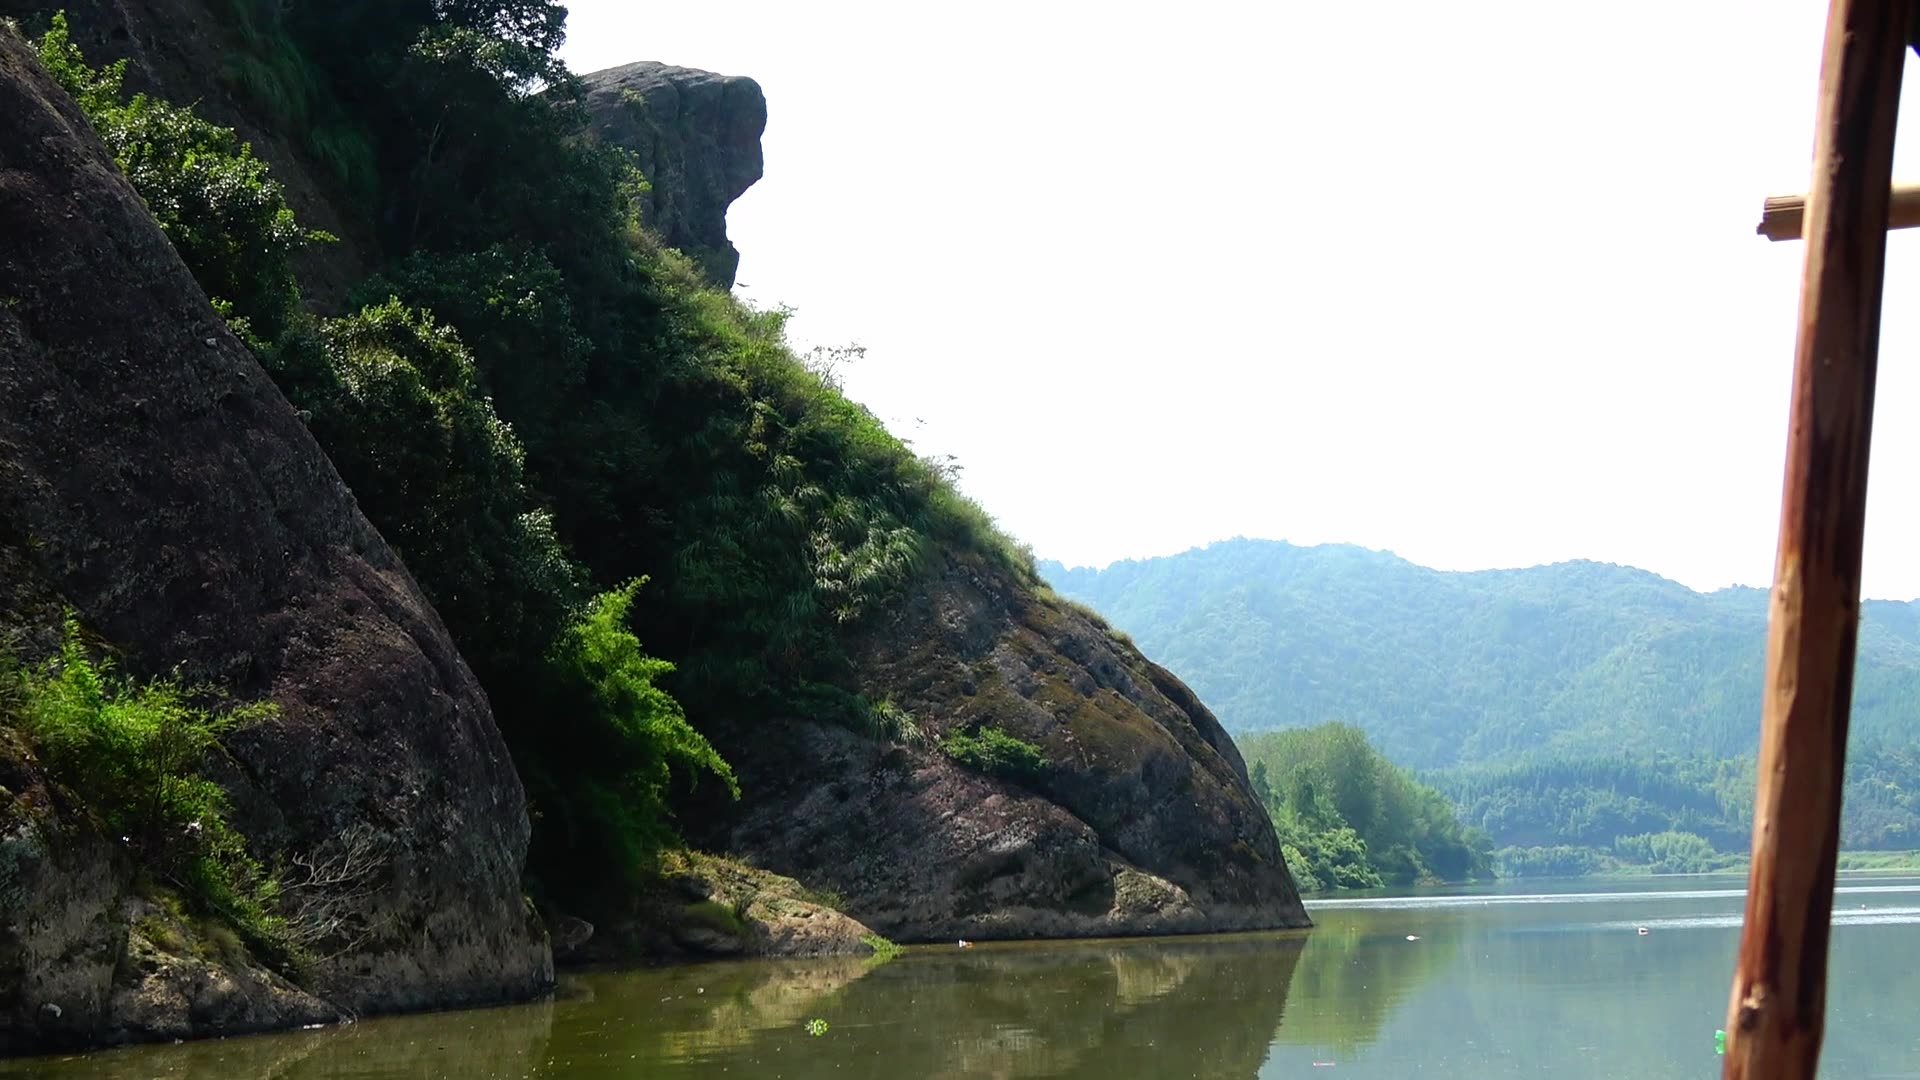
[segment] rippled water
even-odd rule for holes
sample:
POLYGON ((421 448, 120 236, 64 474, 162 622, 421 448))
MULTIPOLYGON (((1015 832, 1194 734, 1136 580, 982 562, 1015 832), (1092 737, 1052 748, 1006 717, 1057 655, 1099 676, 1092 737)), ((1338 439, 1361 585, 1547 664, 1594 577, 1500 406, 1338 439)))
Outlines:
MULTIPOLYGON (((916 949, 883 966, 853 961, 732 963, 572 977, 554 1001, 519 1007, 368 1021, 338 1029, 111 1052, 65 1059, 0 1062, 0 1079, 203 1077, 353 1078, 882 1077, 1554 1078, 1644 1080, 1717 1077, 1712 1035, 1724 1016, 1745 883, 1726 877, 1544 887, 1538 883, 1330 901, 1312 905, 1318 928, 1302 934, 916 949)), ((1825 1078, 1851 1080, 1920 1076, 1920 877, 1844 876, 1836 905, 1825 1078)))

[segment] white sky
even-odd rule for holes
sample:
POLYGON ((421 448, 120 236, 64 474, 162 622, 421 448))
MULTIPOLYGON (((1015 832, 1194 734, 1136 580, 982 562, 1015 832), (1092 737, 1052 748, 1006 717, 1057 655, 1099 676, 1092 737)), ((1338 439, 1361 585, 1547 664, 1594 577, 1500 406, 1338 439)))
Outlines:
MULTIPOLYGON (((1095 566, 1241 535, 1383 547, 1426 565, 1458 570, 1589 558, 1647 567, 1698 588, 1771 580, 1801 247, 1753 235, 1763 196, 1804 190, 1825 5, 1821 0, 1707 0, 1215 3, 651 3, 573 0, 567 60, 579 72, 647 58, 756 78, 768 95, 767 174, 731 211, 743 296, 797 307, 796 344, 865 344, 869 355, 846 374, 847 389, 923 450, 958 455, 965 488, 1041 556, 1095 566)), ((1866 558, 1866 594, 1907 599, 1920 586, 1920 229, 1892 234, 1866 558)), ((1920 180, 1920 131, 1908 130, 1895 170, 1920 180)), ((1920 75, 1910 57, 1904 112, 1920 118, 1920 75)))

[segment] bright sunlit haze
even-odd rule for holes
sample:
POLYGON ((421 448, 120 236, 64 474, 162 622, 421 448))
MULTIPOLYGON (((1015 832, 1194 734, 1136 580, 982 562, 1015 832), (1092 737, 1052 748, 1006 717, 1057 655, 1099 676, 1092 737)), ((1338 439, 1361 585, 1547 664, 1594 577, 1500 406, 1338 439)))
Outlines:
MULTIPOLYGON (((1443 569, 1471 569, 1585 558, 1642 566, 1701 589, 1771 580, 1802 245, 1754 235, 1763 197, 1805 190, 1824 7, 1820 2, 1341 4, 654 4, 573 0, 566 60, 579 73, 646 58, 753 77, 767 92, 766 176, 731 209, 742 296, 796 308, 795 344, 866 345, 845 386, 924 452, 956 455, 965 489, 1040 555, 1075 565, 1162 554, 1237 535, 1364 544, 1443 569)), ((1892 234, 1864 577, 1869 597, 1920 597, 1920 314, 1906 300, 1920 284, 1920 236, 1892 234)), ((1920 137, 1909 133, 1896 157, 1897 176, 1920 179, 1920 137)), ((1920 93, 1910 57, 1906 108, 1920 93)))

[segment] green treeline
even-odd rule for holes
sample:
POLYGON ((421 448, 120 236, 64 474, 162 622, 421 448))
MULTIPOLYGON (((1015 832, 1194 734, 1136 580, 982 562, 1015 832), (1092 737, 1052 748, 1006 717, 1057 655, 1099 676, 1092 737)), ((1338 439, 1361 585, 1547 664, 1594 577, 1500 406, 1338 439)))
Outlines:
MULTIPOLYGON (((1465 766, 1425 775, 1459 805, 1462 820, 1491 834, 1503 845, 1494 853, 1502 874, 1554 875, 1642 867, 1661 872, 1701 872, 1735 865, 1749 848, 1754 794, 1754 762, 1751 756, 1717 759, 1662 755, 1580 758, 1536 754, 1517 764, 1465 766), (1688 837, 1688 856, 1651 852, 1642 841, 1649 837, 1688 837)), ((1852 742, 1846 767, 1841 844, 1850 851, 1907 851, 1920 844, 1920 756, 1913 747, 1870 736, 1852 742)))
POLYGON ((293 267, 332 238, 300 227, 268 170, 236 136, 177 106, 124 92, 121 68, 91 68, 59 19, 42 22, 41 57, 87 113, 191 270, 307 422, 370 518, 409 566, 485 688, 529 792, 535 833, 528 871, 537 895, 586 908, 641 873, 673 838, 672 807, 742 795, 715 746, 729 738, 780 739, 776 715, 809 715, 872 730, 886 725, 855 687, 841 641, 870 613, 947 557, 988 561, 1026 581, 1032 562, 947 481, 786 346, 782 312, 754 310, 712 287, 640 225, 634 196, 645 186, 626 153, 590 138, 578 85, 557 57, 565 10, 550 0, 375 0, 268 6, 234 0, 233 89, 323 168, 342 212, 365 229, 357 251, 371 270, 341 315, 309 315, 293 267))
POLYGON ((1314 727, 1242 736, 1238 741, 1249 767, 1256 795, 1265 803, 1279 833, 1288 865, 1302 891, 1468 880, 1489 874, 1489 840, 1482 831, 1462 827, 1449 800, 1374 750, 1358 727, 1333 721, 1314 727))
POLYGON ((1674 833, 1695 835, 1712 850, 1744 852, 1749 840, 1754 778, 1751 759, 1657 757, 1573 758, 1541 754, 1516 764, 1468 766, 1431 774, 1428 778, 1458 803, 1462 818, 1498 839, 1504 858, 1523 866, 1522 850, 1545 849, 1527 857, 1536 861, 1555 849, 1586 850, 1588 855, 1555 854, 1559 862, 1586 860, 1594 870, 1619 853, 1615 842, 1624 837, 1674 833))

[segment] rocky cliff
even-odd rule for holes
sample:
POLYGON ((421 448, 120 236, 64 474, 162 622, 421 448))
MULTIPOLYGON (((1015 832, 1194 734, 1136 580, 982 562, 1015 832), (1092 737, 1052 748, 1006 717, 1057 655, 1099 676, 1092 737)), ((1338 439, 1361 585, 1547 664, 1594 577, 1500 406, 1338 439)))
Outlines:
MULTIPOLYGON (((296 988, 244 960, 179 956, 165 914, 131 892, 132 869, 16 740, 0 746, 0 1053, 27 1045, 247 1030, 362 1010, 462 1003, 529 993, 550 976, 550 950, 521 901, 518 877, 528 835, 522 792, 480 691, 429 605, 274 387, 216 316, 72 107, 10 40, 0 56, 0 482, 0 627, 18 628, 30 653, 67 603, 144 672, 172 669, 280 704, 278 718, 231 737, 232 766, 220 775, 245 830, 265 851, 314 852, 334 837, 375 834, 389 853, 364 919, 369 931, 296 988)), ((738 770, 746 798, 681 820, 700 841, 843 899, 848 913, 900 939, 1135 934, 1305 925, 1305 916, 1238 754, 1211 715, 1179 681, 1093 619, 1007 567, 960 548, 932 550, 930 570, 847 631, 846 687, 911 719, 910 728, 876 739, 802 715, 694 715, 738 770), (949 754, 942 742, 991 730, 1034 746, 1045 766, 1017 775, 984 771, 949 754)), ((643 63, 586 77, 599 136, 635 150, 650 179, 647 220, 726 285, 738 258, 724 232, 725 207, 758 177, 765 104, 753 82, 643 63)), ((153 67, 146 84, 180 101, 220 101, 218 65, 194 61, 221 32, 199 0, 90 0, 89 39, 153 67)), ((284 142, 275 175, 324 201, 299 150, 284 142)), ((313 261, 299 269, 312 298, 354 268, 313 261)), ((356 215, 342 202, 308 220, 352 236, 356 215)), ((645 436, 686 440, 667 418, 648 416, 645 436)), ((687 412, 728 407, 725 395, 683 399, 687 412)), ((728 448, 675 443, 688 460, 728 448)))
POLYGON ((763 159, 760 140, 767 121, 767 105, 760 87, 752 79, 641 61, 582 76, 594 128, 602 139, 632 151, 651 186, 644 198, 643 218, 669 245, 689 254, 715 284, 729 289, 734 281, 740 254, 727 237, 726 216, 729 205, 763 176, 763 159))
POLYGON ((526 996, 550 982, 551 954, 519 886, 528 830, 522 790, 480 690, 411 577, 372 527, 285 400, 210 305, 72 102, 46 77, 25 45, 0 28, 0 291, 0 568, 8 571, 0 622, 28 653, 63 604, 146 673, 174 670, 280 706, 277 717, 231 735, 224 783, 245 833, 262 852, 318 853, 344 835, 368 836, 381 854, 358 910, 359 932, 315 964, 299 990, 245 961, 170 956, 112 844, 42 775, 17 740, 0 747, 0 1053, 37 1045, 175 1036, 283 1025, 346 1011, 416 1008, 526 996))
POLYGON ((845 897, 847 911, 883 933, 906 940, 1174 933, 1305 926, 1308 921, 1281 855, 1271 822, 1252 795, 1241 757, 1218 722, 1181 682, 1082 611, 969 561, 956 560, 864 635, 857 654, 862 690, 905 711, 915 733, 889 741, 867 740, 838 728, 804 725, 796 745, 767 754, 764 739, 741 740, 733 759, 757 799, 729 840, 735 852, 845 897), (991 728, 1041 748, 1048 764, 1027 776, 997 777, 963 765, 941 748, 948 736, 991 728))

